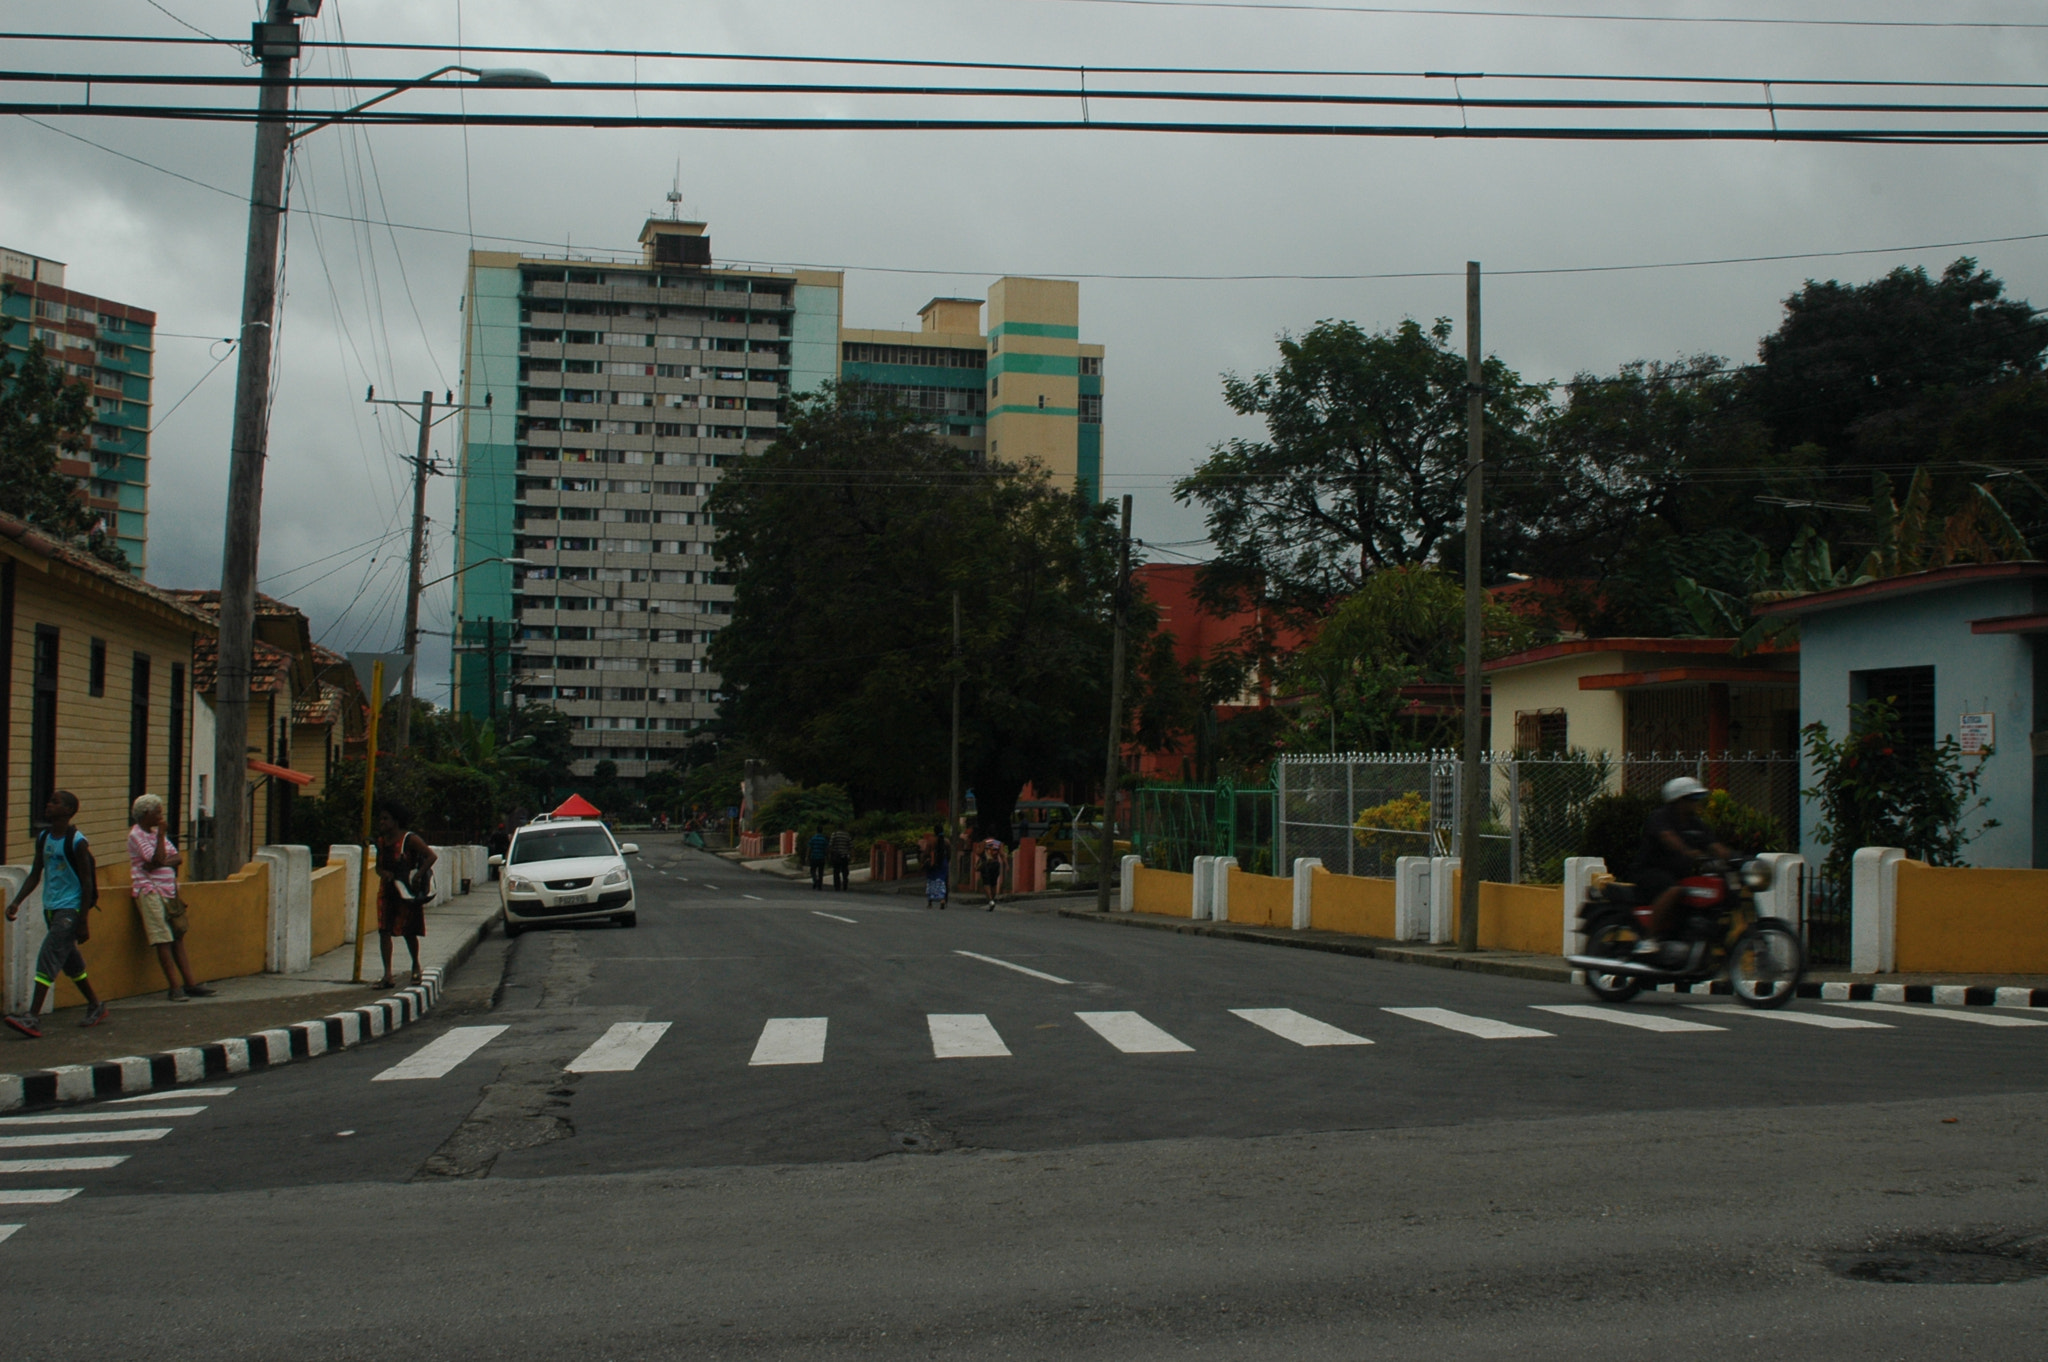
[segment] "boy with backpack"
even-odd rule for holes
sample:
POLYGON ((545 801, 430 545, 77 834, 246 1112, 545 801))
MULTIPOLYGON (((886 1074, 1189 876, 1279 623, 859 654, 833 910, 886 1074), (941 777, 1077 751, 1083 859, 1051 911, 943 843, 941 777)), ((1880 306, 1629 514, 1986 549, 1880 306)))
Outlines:
POLYGON ((36 834, 32 871, 6 910, 7 921, 15 921, 22 903, 39 884, 46 882, 43 899, 46 933, 36 964, 31 1005, 27 1014, 9 1015, 0 1020, 29 1039, 41 1039, 40 1015, 59 968, 71 977, 89 1006, 82 1027, 95 1027, 106 1019, 108 1008, 92 989, 78 943, 89 938, 85 914, 97 904, 96 865, 85 838, 72 824, 80 806, 77 797, 67 790, 53 790, 44 811, 47 826, 36 834))

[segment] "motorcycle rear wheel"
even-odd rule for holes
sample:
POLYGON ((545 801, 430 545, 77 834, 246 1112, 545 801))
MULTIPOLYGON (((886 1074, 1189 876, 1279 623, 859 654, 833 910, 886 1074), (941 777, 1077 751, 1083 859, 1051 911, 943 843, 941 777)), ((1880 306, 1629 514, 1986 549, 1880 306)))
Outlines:
MULTIPOLYGON (((1587 937, 1584 954, 1606 958, 1624 959, 1633 951, 1641 936, 1633 924, 1623 919, 1614 918, 1596 925, 1587 937)), ((1643 987, 1643 980, 1636 976, 1600 973, 1587 969, 1584 981, 1595 997, 1604 1002, 1621 1003, 1632 999, 1643 987)))
POLYGON ((1758 924, 1745 931, 1730 951, 1728 971, 1732 992, 1739 1002, 1752 1008, 1767 1010, 1783 1007, 1796 995, 1805 967, 1804 948, 1795 933, 1777 924, 1758 924))

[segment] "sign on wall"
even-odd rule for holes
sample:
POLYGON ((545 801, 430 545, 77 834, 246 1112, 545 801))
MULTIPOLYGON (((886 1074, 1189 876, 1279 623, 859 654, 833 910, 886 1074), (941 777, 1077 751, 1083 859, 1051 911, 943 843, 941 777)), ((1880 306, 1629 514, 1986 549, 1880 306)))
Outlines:
POLYGON ((1994 745, 1994 713, 1961 714, 1959 721, 1958 738, 1961 752, 1966 755, 1980 755, 1991 750, 1994 745))

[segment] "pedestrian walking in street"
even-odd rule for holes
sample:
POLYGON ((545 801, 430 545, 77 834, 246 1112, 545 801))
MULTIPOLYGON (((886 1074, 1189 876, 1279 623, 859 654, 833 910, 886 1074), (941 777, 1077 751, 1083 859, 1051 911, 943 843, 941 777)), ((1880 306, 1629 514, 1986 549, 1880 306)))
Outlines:
POLYGON ((814 891, 823 891, 829 841, 823 829, 814 831, 807 843, 807 857, 814 891))
POLYGON ((90 938, 86 915, 97 903, 96 865, 85 838, 72 824, 80 806, 77 797, 67 790, 54 790, 44 808, 45 828, 36 833, 32 871, 6 910, 7 921, 15 921, 21 905, 40 882, 43 886, 44 939, 36 962, 31 1003, 27 1013, 5 1016, 5 1024, 30 1039, 41 1039, 40 1016, 59 969, 70 977, 89 1006, 82 1027, 95 1027, 106 1019, 107 1007, 92 988, 78 944, 90 938))
POLYGON ((997 895, 1008 860, 1008 847, 998 838, 992 836, 982 840, 977 846, 978 876, 987 897, 986 911, 992 911, 996 905, 997 895))
POLYGON ((919 841, 920 860, 925 872, 927 906, 945 910, 949 896, 948 874, 950 866, 950 848, 942 826, 934 825, 931 832, 919 841))
POLYGON ((169 987, 169 1001, 211 996, 214 991, 197 981, 189 961, 185 943, 188 926, 188 914, 179 896, 176 870, 183 858, 164 830, 165 802, 161 796, 145 793, 135 800, 131 810, 132 825, 126 841, 131 871, 131 891, 147 942, 153 946, 169 987))
POLYGON ((828 843, 828 858, 832 874, 833 890, 838 891, 847 891, 850 885, 850 865, 852 853, 852 838, 848 829, 841 827, 832 833, 828 843))
POLYGON ((411 820, 409 810, 388 799, 377 803, 376 873, 379 878, 378 915, 383 974, 376 987, 392 988, 393 937, 404 937, 412 960, 411 981, 416 984, 424 980, 418 940, 425 934, 424 909, 430 890, 437 855, 424 839, 407 827, 411 820))

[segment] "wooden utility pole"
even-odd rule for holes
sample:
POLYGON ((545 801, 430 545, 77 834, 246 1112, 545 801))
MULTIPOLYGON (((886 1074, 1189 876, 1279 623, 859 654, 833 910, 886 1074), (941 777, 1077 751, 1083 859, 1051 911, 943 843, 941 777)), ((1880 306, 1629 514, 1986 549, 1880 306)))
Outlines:
POLYGON ((356 889, 355 911, 357 923, 352 980, 359 984, 363 982, 362 970, 365 940, 368 934, 364 905, 369 896, 369 886, 374 873, 372 860, 376 854, 373 819, 379 726, 385 689, 384 664, 381 659, 372 663, 372 680, 367 733, 367 763, 363 796, 360 876, 356 889))
POLYGON ((961 838, 960 834, 963 798, 960 752, 961 743, 962 655, 962 617, 959 591, 952 592, 951 699, 951 723, 948 819, 949 846, 953 854, 952 865, 958 867, 961 838))
POLYGON ((1462 804, 1460 815, 1461 892, 1459 905, 1458 948, 1471 951, 1478 948, 1480 831, 1488 799, 1482 754, 1483 650, 1482 514, 1483 510, 1484 392, 1481 338, 1481 264, 1475 260, 1467 265, 1467 394, 1468 462, 1466 485, 1464 598, 1465 615, 1462 804))
POLYGON ((1112 667, 1105 772, 1098 847, 1096 911, 1109 912, 1110 875, 1115 847, 1113 815, 1119 779, 1131 543, 1132 497, 1128 493, 1122 497, 1118 568, 1112 603, 1113 617, 1112 667))
POLYGON ((284 0, 269 0, 265 21, 257 26, 252 49, 261 62, 261 83, 246 245, 242 318, 224 526, 215 691, 213 834, 201 874, 222 881, 242 865, 249 826, 246 796, 249 700, 254 658, 254 625, 264 465, 266 458, 276 293, 276 267, 288 133, 289 89, 292 62, 298 52, 297 31, 284 0))
POLYGON ((418 448, 414 464, 413 512, 402 650, 408 658, 401 683, 400 705, 393 727, 393 752, 403 751, 408 747, 414 698, 414 682, 417 670, 419 604, 421 595, 426 523, 425 508, 426 487, 430 469, 429 454, 434 405, 431 391, 423 391, 420 404, 418 448))

